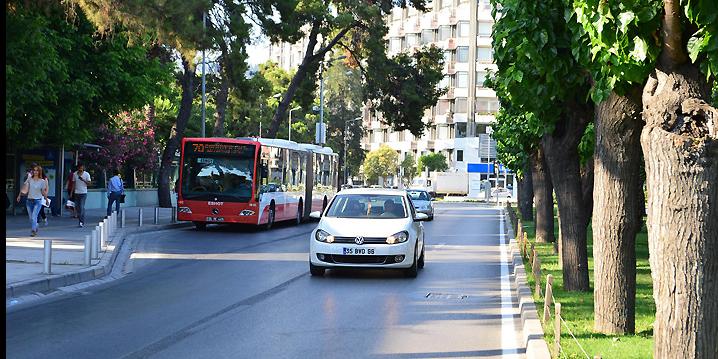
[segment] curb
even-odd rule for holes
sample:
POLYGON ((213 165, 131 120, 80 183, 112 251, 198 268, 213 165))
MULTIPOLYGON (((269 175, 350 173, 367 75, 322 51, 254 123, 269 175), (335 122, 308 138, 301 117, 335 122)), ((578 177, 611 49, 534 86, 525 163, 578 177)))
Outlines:
POLYGON ((38 293, 46 294, 59 288, 93 280, 99 279, 111 273, 121 248, 128 236, 170 229, 181 228, 191 226, 192 222, 162 225, 159 227, 146 230, 130 230, 126 228, 120 230, 109 243, 113 244, 114 247, 111 252, 106 251, 101 254, 100 260, 97 264, 75 271, 57 275, 52 275, 48 278, 34 279, 18 282, 6 286, 6 300, 23 295, 38 293))
POLYGON ((551 355, 547 344, 544 338, 544 333, 531 292, 528 286, 525 269, 522 258, 518 250, 518 245, 512 227, 507 215, 503 217, 506 223, 507 235, 510 239, 509 245, 511 251, 512 265, 514 269, 514 274, 516 290, 516 296, 518 299, 522 324, 522 331, 523 339, 526 349, 526 357, 531 358, 550 359, 551 355))

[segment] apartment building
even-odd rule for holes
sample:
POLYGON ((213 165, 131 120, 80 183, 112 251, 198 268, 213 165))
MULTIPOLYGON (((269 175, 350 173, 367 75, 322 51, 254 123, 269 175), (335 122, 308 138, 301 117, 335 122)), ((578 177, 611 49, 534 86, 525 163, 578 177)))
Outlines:
MULTIPOLYGON (((416 158, 430 152, 443 152, 449 161, 450 171, 470 172, 470 188, 478 191, 478 182, 489 179, 495 185, 492 162, 496 159, 496 143, 490 138, 491 128, 500 105, 494 90, 483 86, 488 70, 496 71, 491 44, 491 33, 494 21, 491 15, 491 6, 489 0, 435 0, 427 5, 429 9, 424 13, 412 8, 405 9, 395 8, 387 20, 389 27, 387 52, 390 56, 401 52, 412 51, 426 45, 434 45, 444 50, 444 78, 439 86, 448 89, 445 95, 440 98, 436 105, 426 111, 422 120, 429 125, 424 135, 417 138, 407 131, 395 132, 381 123, 381 114, 369 108, 364 109, 364 125, 367 130, 363 143, 364 149, 373 150, 385 143, 397 151, 402 159, 410 153, 416 158)), ((502 170, 497 184, 503 186, 514 183, 513 175, 502 170)))

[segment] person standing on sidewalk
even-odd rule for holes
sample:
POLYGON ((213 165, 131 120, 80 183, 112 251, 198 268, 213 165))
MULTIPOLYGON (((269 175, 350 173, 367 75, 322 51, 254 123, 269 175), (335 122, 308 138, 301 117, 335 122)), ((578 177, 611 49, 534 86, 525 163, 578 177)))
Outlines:
MULTIPOLYGON (((44 201, 40 208, 38 215, 37 220, 38 223, 43 222, 44 225, 48 225, 47 218, 44 207, 44 201)), ((40 176, 47 184, 48 182, 48 188, 49 186, 48 177, 44 174, 44 170, 40 166, 36 166, 39 168, 40 172, 40 176)), ((47 196, 45 196, 45 199, 47 199, 47 196)))
POLYGON ((115 211, 119 213, 120 209, 120 199, 123 194, 124 196, 124 185, 119 170, 114 170, 114 176, 109 179, 107 188, 108 192, 108 199, 107 216, 109 217, 111 214, 111 210, 113 202, 115 202, 115 211))
POLYGON ((90 185, 91 178, 88 172, 84 171, 84 165, 78 163, 77 170, 74 174, 73 178, 75 183, 75 194, 76 200, 75 207, 78 215, 79 223, 79 227, 84 227, 85 217, 85 203, 87 196, 87 187, 89 183, 90 185))
POLYGON ((48 190, 48 182, 40 177, 41 170, 41 166, 34 166, 32 169, 32 177, 26 180, 22 188, 20 193, 17 197, 17 201, 19 203, 22 195, 27 195, 26 206, 31 224, 31 236, 35 237, 39 229, 38 220, 38 214, 42 206, 43 200, 47 198, 48 190))
POLYGON ((71 169, 71 170, 66 180, 66 186, 68 197, 68 202, 72 202, 72 206, 65 206, 70 212, 72 218, 77 218, 77 215, 75 211, 75 202, 74 191, 75 187, 74 174, 75 169, 71 169))

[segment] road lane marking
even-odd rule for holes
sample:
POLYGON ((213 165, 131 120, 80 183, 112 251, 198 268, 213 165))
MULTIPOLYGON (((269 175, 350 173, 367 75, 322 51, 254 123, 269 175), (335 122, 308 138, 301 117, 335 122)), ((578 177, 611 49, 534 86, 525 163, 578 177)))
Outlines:
POLYGON ((505 242, 504 225, 504 211, 500 208, 500 218, 499 223, 500 235, 499 239, 500 243, 501 263, 501 328, 502 326, 501 339, 502 357, 507 358, 520 357, 516 350, 518 343, 516 334, 517 330, 514 321, 515 310, 513 307, 511 287, 509 276, 508 260, 508 248, 505 242))

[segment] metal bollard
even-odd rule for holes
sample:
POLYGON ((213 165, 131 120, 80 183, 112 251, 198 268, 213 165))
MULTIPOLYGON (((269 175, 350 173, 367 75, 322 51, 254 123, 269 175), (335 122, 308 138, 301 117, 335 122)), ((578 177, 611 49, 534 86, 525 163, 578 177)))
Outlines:
POLYGON ((85 235, 84 246, 84 264, 88 267, 91 263, 91 236, 89 235, 85 235))
MULTIPOLYGON (((109 234, 109 224, 107 219, 105 219, 102 221, 103 227, 104 233, 103 233, 105 241, 104 239, 104 242, 105 244, 110 241, 109 234)), ((104 246, 103 247, 104 249, 104 246)))
POLYGON ((46 274, 51 274, 51 270, 52 250, 52 240, 44 240, 44 259, 43 265, 44 263, 44 269, 43 273, 46 274))
POLYGON ((92 233, 92 259, 99 259, 100 235, 99 237, 99 234, 100 230, 99 226, 96 226, 94 231, 92 233))
POLYGON ((100 250, 104 248, 106 243, 106 236, 105 238, 106 233, 105 228, 105 224, 104 222, 100 222, 99 224, 100 240, 99 242, 100 246, 99 248, 100 250))
POLYGON ((141 208, 140 207, 138 212, 139 214, 138 220, 139 224, 139 227, 141 227, 143 223, 143 209, 141 208))
POLYGON ((125 228, 125 211, 123 208, 120 213, 120 228, 125 228))
POLYGON ((172 224, 177 223, 177 207, 172 207, 171 222, 172 224))
POLYGON ((159 222, 159 207, 155 207, 154 212, 154 219, 153 224, 157 225, 159 222))

